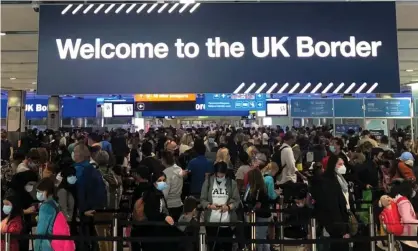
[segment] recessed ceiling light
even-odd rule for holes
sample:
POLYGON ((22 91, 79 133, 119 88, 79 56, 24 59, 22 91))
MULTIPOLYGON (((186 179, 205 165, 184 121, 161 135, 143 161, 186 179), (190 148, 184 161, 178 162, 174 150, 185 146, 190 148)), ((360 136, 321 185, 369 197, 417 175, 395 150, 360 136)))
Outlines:
POLYGON ((413 72, 415 70, 411 69, 406 69, 406 72, 413 72))
POLYGON ((4 32, 0 32, 0 36, 3 36, 7 34, 4 32))
POLYGON ((10 80, 16 80, 16 78, 15 77, 11 77, 10 80))

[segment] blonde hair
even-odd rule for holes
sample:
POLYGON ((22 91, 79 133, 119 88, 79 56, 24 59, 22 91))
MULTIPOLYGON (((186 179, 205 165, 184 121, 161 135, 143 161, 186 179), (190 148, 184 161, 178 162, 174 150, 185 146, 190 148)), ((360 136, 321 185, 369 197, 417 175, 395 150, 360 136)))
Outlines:
POLYGON ((274 174, 272 173, 276 174, 279 170, 279 167, 276 162, 270 162, 267 166, 262 169, 262 173, 264 174, 265 173, 269 173, 274 174))
POLYGON ((188 146, 192 144, 193 142, 193 136, 190 134, 187 133, 183 135, 180 141, 180 143, 184 145, 188 145, 188 146))
POLYGON ((258 152, 258 149, 254 146, 249 146, 246 151, 248 155, 251 158, 249 159, 253 159, 258 152))
POLYGON ((225 148, 220 148, 217 152, 216 156, 216 160, 215 163, 221 162, 230 163, 230 158, 229 151, 228 149, 224 147, 225 148))

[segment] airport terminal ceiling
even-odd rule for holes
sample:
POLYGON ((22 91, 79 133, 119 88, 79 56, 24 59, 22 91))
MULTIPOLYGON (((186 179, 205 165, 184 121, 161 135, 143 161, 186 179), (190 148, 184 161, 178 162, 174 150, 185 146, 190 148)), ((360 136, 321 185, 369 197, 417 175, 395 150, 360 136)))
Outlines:
MULTIPOLYGON (((37 86, 38 54, 38 23, 39 13, 35 12, 31 4, 5 4, 3 3, 1 7, 1 30, 2 34, 1 39, 1 75, 2 90, 24 90, 31 91, 36 90, 37 86)), ((400 80, 401 85, 406 85, 410 83, 418 82, 418 14, 418 2, 411 2, 404 1, 396 3, 397 25, 400 80)))

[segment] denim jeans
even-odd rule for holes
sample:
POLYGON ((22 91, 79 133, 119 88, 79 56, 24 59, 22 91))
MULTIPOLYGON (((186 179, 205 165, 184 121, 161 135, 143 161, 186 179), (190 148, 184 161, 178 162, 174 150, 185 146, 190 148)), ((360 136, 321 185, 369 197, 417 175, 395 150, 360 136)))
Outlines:
MULTIPOLYGON (((265 240, 267 238, 268 230, 268 226, 256 226, 256 239, 261 239, 265 240)), ((270 251, 270 244, 257 244, 257 251, 270 251)), ((272 220, 269 218, 263 218, 257 217, 256 220, 256 222, 269 222, 272 220)))

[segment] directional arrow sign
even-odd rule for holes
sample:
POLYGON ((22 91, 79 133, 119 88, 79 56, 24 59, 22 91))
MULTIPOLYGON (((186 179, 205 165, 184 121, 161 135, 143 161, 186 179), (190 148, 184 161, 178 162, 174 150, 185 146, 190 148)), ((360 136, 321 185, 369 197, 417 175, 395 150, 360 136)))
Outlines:
POLYGON ((142 112, 145 108, 145 107, 144 103, 137 103, 137 106, 138 110, 142 110, 142 112))

